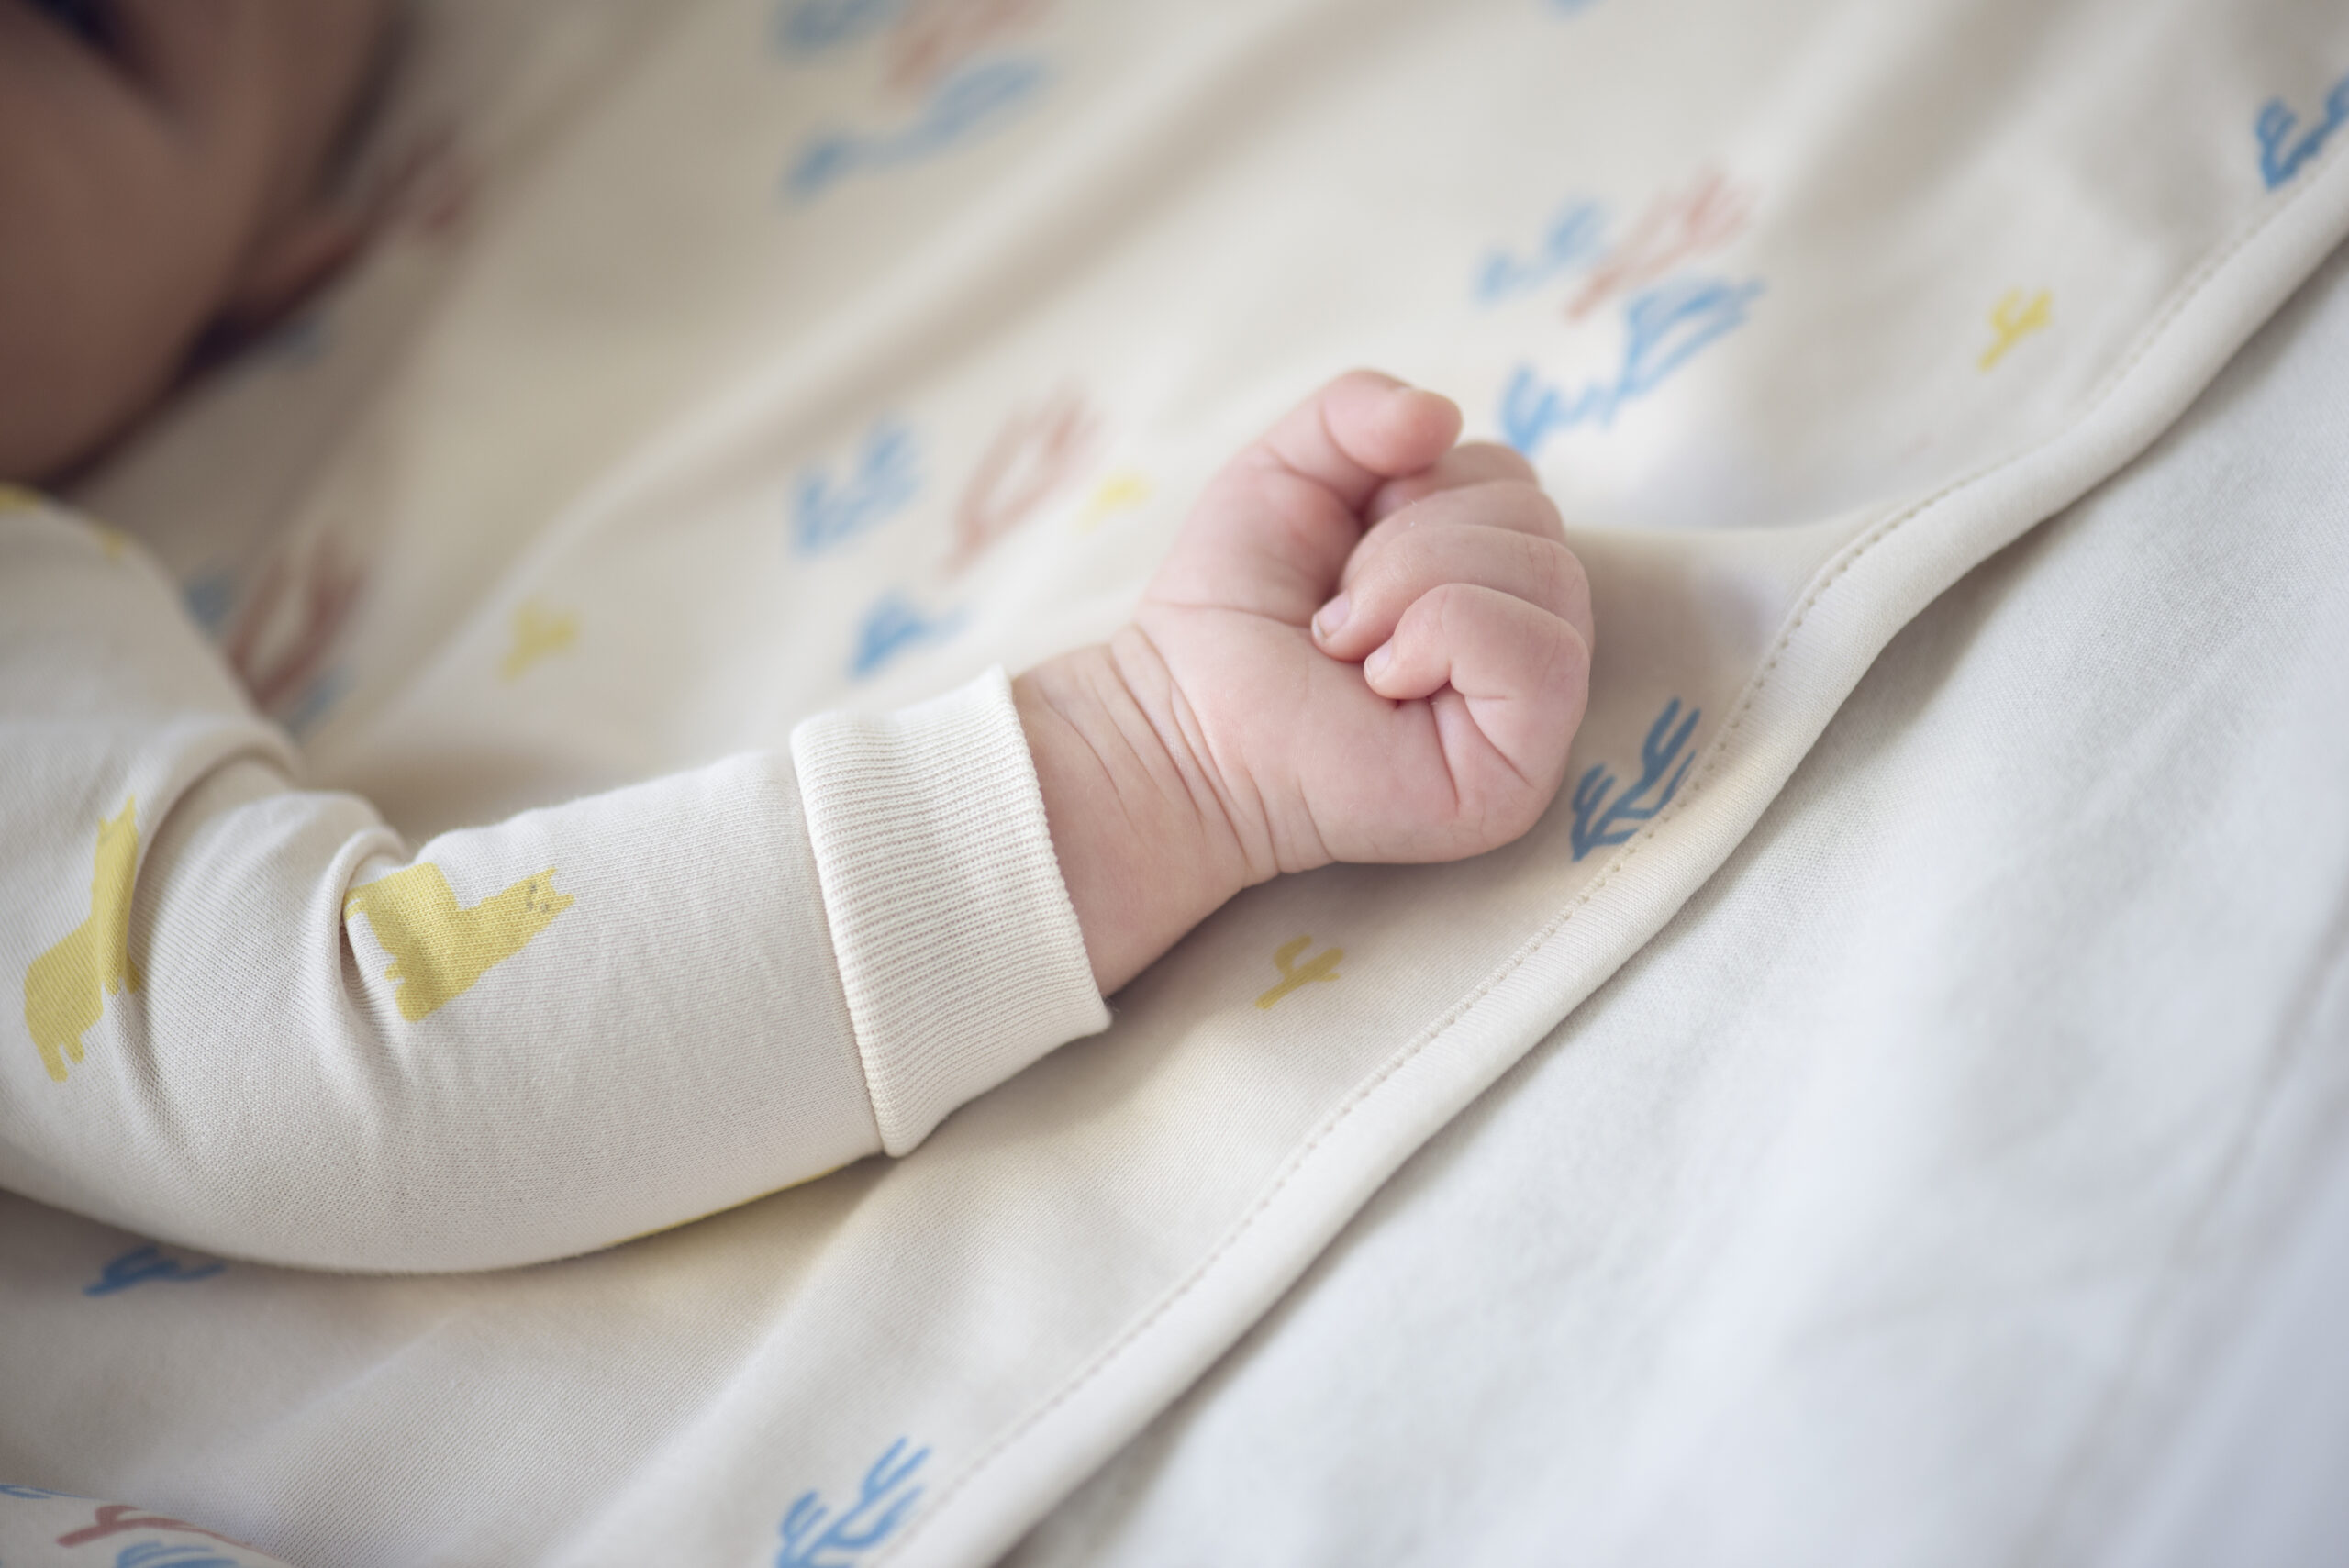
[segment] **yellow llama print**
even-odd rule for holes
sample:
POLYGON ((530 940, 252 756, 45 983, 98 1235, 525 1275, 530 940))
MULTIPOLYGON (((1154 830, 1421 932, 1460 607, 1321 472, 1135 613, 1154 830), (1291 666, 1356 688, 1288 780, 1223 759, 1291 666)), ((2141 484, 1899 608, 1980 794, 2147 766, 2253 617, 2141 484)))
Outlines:
POLYGON ((142 977, 128 953, 131 898, 139 851, 133 796, 114 819, 102 819, 98 827, 88 917, 78 927, 32 962, 25 978, 25 1017, 50 1078, 61 1084, 68 1078, 68 1062, 79 1063, 85 1058, 82 1036, 101 1019, 105 996, 142 987, 142 977))
POLYGON ((418 1021, 472 987, 488 969, 516 954, 573 903, 573 897, 554 890, 552 868, 517 883, 472 907, 461 908, 440 866, 423 862, 354 889, 346 901, 345 912, 365 914, 376 940, 394 959, 384 978, 399 982, 396 998, 404 1018, 418 1021))

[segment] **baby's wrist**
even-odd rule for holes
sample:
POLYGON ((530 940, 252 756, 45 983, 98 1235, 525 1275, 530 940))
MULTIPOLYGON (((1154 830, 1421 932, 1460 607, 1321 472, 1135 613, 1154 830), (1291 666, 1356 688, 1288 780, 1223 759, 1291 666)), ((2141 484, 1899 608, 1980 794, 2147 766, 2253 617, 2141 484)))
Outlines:
POLYGON ((1097 983, 1105 995, 1117 991, 1230 896, 1264 876, 1255 870, 1183 730, 1174 688, 1147 639, 1128 628, 1111 644, 1083 648, 1048 662, 1015 679, 1013 695, 1035 765, 1056 854, 1084 934, 1097 983))

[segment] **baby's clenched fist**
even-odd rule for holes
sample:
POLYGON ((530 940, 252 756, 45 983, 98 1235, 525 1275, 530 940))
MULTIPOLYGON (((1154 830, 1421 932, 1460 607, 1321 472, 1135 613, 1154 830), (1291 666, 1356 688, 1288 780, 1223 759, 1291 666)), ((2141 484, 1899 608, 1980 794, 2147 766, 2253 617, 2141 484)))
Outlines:
POLYGON ((1491 445, 1455 446, 1461 416, 1449 400, 1360 371, 1334 380, 1238 456, 1208 486, 1129 625, 1109 641, 1040 665, 1014 685, 1060 859, 1103 992, 1114 990, 1242 886, 1334 862, 1430 862, 1471 856, 1520 836, 1553 799, 1586 700, 1593 630, 1586 580, 1564 541, 1559 515, 1520 455, 1491 445))

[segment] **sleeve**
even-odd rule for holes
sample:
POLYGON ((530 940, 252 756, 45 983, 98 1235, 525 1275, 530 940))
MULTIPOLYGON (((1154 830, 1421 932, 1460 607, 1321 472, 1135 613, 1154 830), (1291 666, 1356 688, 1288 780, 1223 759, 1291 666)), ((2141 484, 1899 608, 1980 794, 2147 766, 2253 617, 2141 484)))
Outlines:
POLYGON ((0 500, 0 956, 23 981, 21 1025, 0 1029, 0 1186, 152 1236, 228 1256, 348 1271, 460 1270, 518 1264, 586 1251, 727 1207, 881 1151, 904 1153, 953 1108, 1066 1040, 1108 1023, 1053 852, 1033 768, 1002 673, 895 716, 811 720, 785 752, 753 753, 408 847, 358 797, 296 787, 299 761, 283 733, 257 717, 143 555, 50 507, 0 500))

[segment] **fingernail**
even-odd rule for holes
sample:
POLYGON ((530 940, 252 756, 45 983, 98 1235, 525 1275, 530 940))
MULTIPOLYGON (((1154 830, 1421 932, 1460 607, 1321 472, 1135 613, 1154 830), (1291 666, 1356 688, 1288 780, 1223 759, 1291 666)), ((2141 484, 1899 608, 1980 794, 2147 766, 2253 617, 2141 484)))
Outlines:
POLYGON ((1366 676, 1375 681, 1381 676, 1391 661, 1391 641, 1382 645, 1367 656, 1364 666, 1366 676))
POLYGON ((1341 593, 1326 603, 1315 616, 1314 626, 1317 634, 1325 640, 1335 636, 1343 628, 1350 611, 1350 602, 1348 594, 1341 593))

